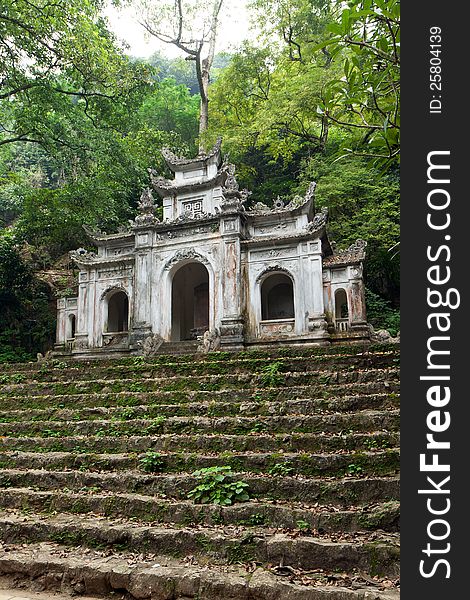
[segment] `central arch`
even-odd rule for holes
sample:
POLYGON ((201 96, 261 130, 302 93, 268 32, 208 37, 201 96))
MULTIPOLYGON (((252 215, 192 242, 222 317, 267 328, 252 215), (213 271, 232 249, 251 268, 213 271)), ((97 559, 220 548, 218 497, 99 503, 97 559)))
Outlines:
POLYGON ((171 300, 171 341, 195 340, 198 335, 202 335, 209 327, 209 272, 203 264, 198 262, 190 262, 180 267, 173 276, 171 300))

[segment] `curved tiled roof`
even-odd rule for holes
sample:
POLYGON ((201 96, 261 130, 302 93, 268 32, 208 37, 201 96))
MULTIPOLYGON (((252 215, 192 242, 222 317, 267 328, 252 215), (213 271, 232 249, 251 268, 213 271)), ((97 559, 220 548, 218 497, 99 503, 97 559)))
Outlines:
POLYGON ((361 262, 365 259, 367 242, 359 239, 346 250, 327 257, 323 259, 323 267, 329 267, 352 264, 361 262))

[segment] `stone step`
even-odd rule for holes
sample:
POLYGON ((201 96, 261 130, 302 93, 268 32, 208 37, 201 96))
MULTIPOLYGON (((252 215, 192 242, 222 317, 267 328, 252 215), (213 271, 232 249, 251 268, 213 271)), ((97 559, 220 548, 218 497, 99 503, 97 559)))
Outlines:
POLYGON ((158 354, 163 355, 182 355, 195 354, 200 343, 199 341, 195 340, 186 340, 188 341, 183 341, 163 342, 158 351, 158 354))
POLYGON ((223 507, 212 504, 197 504, 187 501, 176 502, 171 500, 136 494, 106 493, 66 493, 58 491, 38 491, 21 488, 10 488, 2 491, 0 498, 0 508, 13 509, 39 513, 60 513, 85 514, 90 513, 117 518, 130 518, 149 523, 163 523, 197 527, 201 525, 213 526, 228 525, 277 528, 301 531, 309 530, 319 534, 373 530, 398 531, 399 523, 399 504, 395 501, 340 510, 332 506, 323 506, 308 507, 303 504, 296 505, 251 501, 223 507))
POLYGON ((249 434, 262 432, 271 433, 289 432, 296 433, 340 433, 344 431, 358 431, 399 430, 399 411, 394 409, 390 411, 366 411, 342 414, 341 413, 318 415, 299 415, 251 417, 236 416, 220 417, 170 417, 158 416, 153 419, 106 420, 66 421, 21 421, 0 423, 0 436, 21 437, 49 437, 84 436, 101 434, 105 436, 116 435, 162 434, 203 433, 249 434))
POLYGON ((1 406, 3 411, 23 409, 63 408, 104 407, 122 407, 142 405, 166 404, 194 402, 281 402, 300 399, 329 400, 347 400, 352 396, 388 395, 390 399, 394 401, 398 400, 399 388, 399 381, 376 382, 321 385, 303 385, 275 388, 238 387, 233 389, 189 391, 160 391, 140 392, 131 390, 118 392, 94 392, 71 394, 49 394, 37 395, 28 393, 20 395, 11 394, 1 398, 1 406))
POLYGON ((228 451, 237 452, 297 452, 362 451, 368 449, 397 446, 399 432, 381 432, 353 433, 346 431, 340 434, 310 433, 255 433, 247 435, 205 434, 182 435, 170 434, 126 436, 127 437, 101 435, 95 436, 39 437, 0 437, 0 450, 11 450, 45 452, 52 451, 57 452, 124 453, 135 452, 140 453, 148 450, 167 452, 220 453, 228 451))
MULTIPOLYGON (((344 465, 344 471, 348 471, 349 477, 338 472, 336 480, 287 476, 274 477, 268 475, 248 473, 234 473, 233 480, 247 482, 250 497, 255 499, 288 500, 312 505, 318 502, 323 504, 340 503, 344 506, 353 506, 357 499, 351 491, 355 486, 349 482, 356 480, 367 483, 372 486, 374 481, 378 481, 376 489, 366 490, 371 496, 360 504, 371 502, 383 502, 397 499, 395 469, 386 468, 389 457, 383 455, 369 456, 370 463, 375 462, 378 474, 374 476, 372 464, 360 473, 349 473, 348 467, 351 457, 338 457, 336 467, 339 472, 340 465, 344 465), (338 496, 335 501, 331 495, 332 488, 338 496), (325 493, 328 499, 322 499, 325 493)), ((174 473, 154 474, 131 471, 104 473, 85 471, 62 471, 3 469, 0 472, 0 487, 5 489, 30 487, 39 490, 53 490, 86 491, 122 493, 135 493, 183 500, 187 498, 187 493, 199 484, 199 480, 189 473, 174 473)), ((356 488, 368 484, 355 484, 356 488)), ((324 457, 327 462, 332 457, 324 457)))
POLYGON ((351 361, 367 359, 372 361, 392 355, 394 364, 399 364, 400 355, 398 344, 372 344, 363 346, 353 345, 338 345, 322 347, 316 346, 267 348, 263 349, 249 349, 239 352, 219 351, 206 354, 168 355, 161 354, 153 357, 134 356, 124 357, 117 356, 88 359, 82 357, 76 360, 70 357, 63 357, 43 362, 7 363, 2 366, 2 373, 6 374, 37 371, 42 370, 63 370, 69 367, 92 368, 105 368, 109 366, 149 364, 153 365, 204 362, 224 362, 246 360, 262 360, 266 361, 296 359, 310 359, 314 362, 343 361, 351 361))
POLYGON ((99 519, 75 515, 61 515, 44 517, 11 511, 1 511, 0 516, 1 539, 5 544, 49 541, 71 546, 104 547, 159 554, 182 558, 192 555, 198 558, 207 557, 211 560, 229 563, 242 562, 259 562, 264 565, 279 564, 299 569, 337 569, 348 572, 358 569, 373 575, 394 577, 398 575, 399 563, 399 544, 396 534, 358 533, 339 536, 338 540, 309 536, 298 536, 240 527, 224 527, 172 528, 148 525, 140 526, 127 521, 113 520, 103 517, 99 519))
POLYGON ((308 385, 318 385, 327 386, 339 384, 399 381, 399 370, 393 366, 392 368, 351 371, 315 371, 275 373, 269 376, 262 374, 240 374, 180 376, 157 377, 137 380, 128 378, 112 379, 98 379, 86 381, 74 381, 16 383, 0 384, 0 397, 12 395, 60 395, 84 393, 107 393, 127 391, 146 392, 158 390, 165 391, 198 391, 202 390, 211 391, 225 389, 229 387, 242 387, 253 386, 261 388, 266 387, 278 387, 308 385))
POLYGON ((67 380, 86 380, 123 378, 130 379, 142 379, 169 376, 220 375, 238 373, 261 374, 310 371, 314 366, 316 370, 327 372, 332 371, 345 371, 397 367, 397 356, 393 352, 375 355, 331 356, 313 358, 309 357, 253 358, 232 358, 228 359, 209 358, 175 362, 174 357, 168 357, 166 362, 151 360, 140 361, 140 357, 104 364, 99 361, 84 363, 72 362, 38 366, 1 375, 0 383, 5 384, 40 382, 57 382, 67 380))
MULTIPOLYGON (((235 453, 228 451, 215 455, 173 453, 155 453, 158 461, 154 472, 174 473, 179 472, 190 472, 197 469, 215 466, 230 466, 234 470, 241 472, 262 473, 277 475, 295 475, 309 476, 331 470, 335 473, 339 468, 345 469, 344 462, 350 462, 346 467, 349 474, 360 473, 370 465, 371 457, 381 452, 385 467, 396 467, 395 463, 398 459, 398 450, 389 449, 384 453, 385 440, 379 442, 375 437, 369 445, 369 455, 347 452, 342 448, 339 456, 343 456, 338 464, 337 455, 281 452, 277 453, 235 453)), ((128 470, 145 471, 143 460, 147 454, 97 454, 57 452, 44 453, 36 452, 12 452, 0 454, 0 468, 27 469, 107 471, 121 471, 128 470)))
POLYGON ((99 406, 71 409, 61 409, 53 408, 0 411, 0 422, 28 421, 32 420, 55 421, 86 420, 111 418, 125 421, 130 419, 141 418, 152 418, 163 415, 167 417, 192 415, 197 416, 233 416, 237 415, 248 416, 261 416, 299 414, 308 415, 334 413, 345 413, 370 409, 385 410, 399 408, 399 397, 395 394, 370 394, 331 399, 319 399, 301 398, 292 400, 259 402, 253 401, 237 402, 207 401, 166 404, 141 405, 126 407, 117 407, 99 406))
POLYGON ((123 592, 141 600, 156 598, 160 600, 372 600, 399 600, 398 582, 383 578, 373 580, 369 577, 332 571, 307 572, 274 566, 269 570, 258 567, 249 570, 243 565, 222 566, 198 564, 194 557, 189 562, 147 554, 139 557, 125 552, 108 553, 104 551, 67 547, 49 543, 38 544, 28 544, 27 548, 12 546, 0 550, 0 575, 16 578, 46 592, 62 591, 75 595, 88 594, 104 596, 110 594, 116 597, 123 592))

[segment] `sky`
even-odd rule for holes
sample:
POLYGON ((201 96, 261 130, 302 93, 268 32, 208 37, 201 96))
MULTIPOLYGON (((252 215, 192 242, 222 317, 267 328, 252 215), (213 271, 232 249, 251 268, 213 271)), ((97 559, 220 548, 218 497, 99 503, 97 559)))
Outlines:
MULTIPOLYGON (((125 41, 129 46, 127 53, 135 57, 147 58, 155 52, 159 51, 171 58, 184 55, 183 53, 171 44, 165 44, 152 37, 148 36, 141 25, 137 21, 137 11, 131 7, 119 10, 109 4, 104 13, 109 21, 110 28, 120 40, 125 41)), ((228 51, 233 50, 247 37, 253 37, 254 33, 249 33, 249 25, 248 12, 246 6, 246 0, 229 0, 227 3, 230 9, 230 17, 221 18, 220 22, 216 52, 224 50, 228 51)))

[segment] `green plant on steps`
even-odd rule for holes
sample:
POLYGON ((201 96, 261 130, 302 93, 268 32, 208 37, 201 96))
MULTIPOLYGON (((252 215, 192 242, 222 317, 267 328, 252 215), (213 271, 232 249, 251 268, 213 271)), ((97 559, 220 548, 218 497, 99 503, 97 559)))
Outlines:
POLYGON ((359 474, 363 472, 363 470, 361 466, 353 463, 348 465, 347 472, 352 475, 359 474))
POLYGON ((164 459, 162 455, 157 452, 149 451, 139 459, 139 464, 142 469, 147 472, 158 473, 164 471, 164 459))
POLYGON ((279 361, 274 361, 262 367, 261 372, 261 381, 264 387, 276 387, 280 385, 283 381, 283 376, 280 370, 282 365, 279 361))
POLYGON ((294 472, 294 468, 290 466, 286 463, 276 462, 268 471, 269 474, 275 476, 287 476, 294 472))
POLYGON ((250 499, 247 489, 248 483, 233 480, 233 473, 230 466, 215 466, 201 469, 192 473, 200 482, 197 486, 188 493, 188 497, 194 500, 194 503, 224 505, 231 505, 237 502, 244 502, 250 499))

